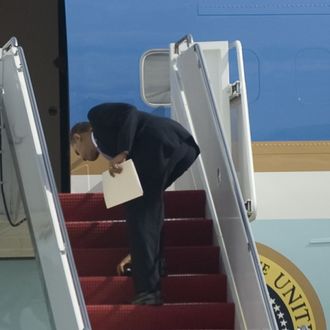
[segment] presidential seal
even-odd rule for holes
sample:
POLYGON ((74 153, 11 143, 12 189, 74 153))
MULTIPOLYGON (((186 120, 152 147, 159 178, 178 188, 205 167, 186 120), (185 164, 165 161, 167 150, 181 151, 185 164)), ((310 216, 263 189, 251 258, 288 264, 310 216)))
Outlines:
POLYGON ((262 244, 256 243, 261 263, 262 270, 265 278, 274 312, 279 330, 327 330, 323 310, 317 295, 311 284, 301 271, 288 259, 274 250, 262 244))

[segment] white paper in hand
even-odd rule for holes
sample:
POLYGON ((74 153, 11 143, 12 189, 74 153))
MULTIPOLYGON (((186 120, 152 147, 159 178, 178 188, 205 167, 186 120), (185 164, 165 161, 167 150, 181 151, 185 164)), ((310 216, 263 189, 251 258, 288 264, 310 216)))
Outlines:
POLYGON ((141 196, 143 195, 143 192, 138 175, 136 171, 135 166, 131 159, 120 164, 124 170, 119 174, 115 174, 115 178, 111 176, 108 170, 102 173, 102 181, 104 197, 105 203, 107 208, 110 208, 141 196))

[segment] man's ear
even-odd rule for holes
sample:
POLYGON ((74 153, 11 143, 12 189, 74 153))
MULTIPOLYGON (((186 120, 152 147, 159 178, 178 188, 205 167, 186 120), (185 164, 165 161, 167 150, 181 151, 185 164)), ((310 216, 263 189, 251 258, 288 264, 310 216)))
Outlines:
POLYGON ((73 135, 73 139, 75 143, 80 142, 81 142, 81 135, 78 133, 74 133, 73 135))

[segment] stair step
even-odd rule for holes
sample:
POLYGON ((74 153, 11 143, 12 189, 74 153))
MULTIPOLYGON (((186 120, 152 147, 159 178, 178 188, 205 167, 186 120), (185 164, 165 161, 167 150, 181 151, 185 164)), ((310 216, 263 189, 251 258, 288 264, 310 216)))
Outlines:
MULTIPOLYGON (((196 246, 192 247, 169 247, 165 248, 165 256, 167 264, 167 269, 169 274, 211 274, 218 273, 219 269, 219 248, 214 246, 196 246)), ((73 249, 74 256, 79 276, 111 276, 115 275, 117 264, 128 254, 128 250, 123 248, 114 248, 108 249, 104 248, 96 249, 83 249, 73 249)))
MULTIPOLYGON (((128 247, 128 239, 127 226, 125 221, 85 221, 81 222, 75 221, 66 223, 71 244, 74 248, 84 248, 88 247, 93 248, 109 248, 128 247)), ((212 221, 204 219, 182 219, 178 220, 166 220, 164 226, 164 238, 166 246, 175 246, 208 245, 212 244, 212 221)))
MULTIPOLYGON (((162 293, 165 303, 169 303, 226 302, 226 276, 223 274, 214 274, 212 275, 191 275, 169 276, 162 279, 162 293)), ((120 277, 81 277, 80 282, 85 298, 86 304, 129 304, 134 294, 132 278, 127 277, 120 277)))
MULTIPOLYGON (((65 193, 60 193, 59 196, 66 221, 104 220, 118 220, 125 219, 124 210, 123 206, 119 206, 108 209, 106 209, 102 193, 88 193, 84 194, 78 193, 73 194, 65 193)), ((165 192, 165 218, 205 218, 205 191, 193 190, 195 191, 169 191, 165 192)))
POLYGON ((234 319, 234 305, 230 303, 208 303, 206 304, 172 304, 160 306, 146 306, 124 305, 89 305, 87 306, 93 330, 107 330, 111 329, 130 330, 169 330, 173 329, 177 330, 184 329, 233 329, 234 319))
POLYGON ((233 303, 226 303, 227 291, 227 280, 225 274, 219 274, 219 264, 220 252, 218 247, 212 246, 213 236, 213 225, 211 220, 205 219, 205 206, 206 200, 204 191, 165 191, 165 220, 164 231, 165 255, 169 276, 162 278, 162 292, 165 302, 164 306, 140 306, 128 304, 134 295, 132 277, 116 276, 116 266, 128 253, 128 236, 123 205, 106 210, 102 193, 75 194, 59 194, 79 276, 93 330, 210 330, 234 330, 234 308, 233 303))

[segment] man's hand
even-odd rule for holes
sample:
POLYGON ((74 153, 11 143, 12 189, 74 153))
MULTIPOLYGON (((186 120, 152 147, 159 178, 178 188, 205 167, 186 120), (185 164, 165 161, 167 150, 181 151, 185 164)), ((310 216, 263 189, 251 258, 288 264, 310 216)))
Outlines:
POLYGON ((127 150, 117 155, 109 161, 109 172, 112 177, 114 177, 116 173, 117 174, 118 174, 122 172, 122 167, 118 164, 120 164, 125 161, 128 154, 127 150))
POLYGON ((130 263, 131 265, 131 256, 130 254, 126 256, 117 266, 117 273, 119 276, 124 275, 125 271, 125 266, 129 265, 130 263))

